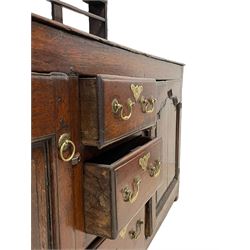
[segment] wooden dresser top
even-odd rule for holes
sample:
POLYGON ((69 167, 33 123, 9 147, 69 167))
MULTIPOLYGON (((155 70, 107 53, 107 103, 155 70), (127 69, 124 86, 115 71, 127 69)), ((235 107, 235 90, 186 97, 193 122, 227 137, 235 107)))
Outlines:
POLYGON ((134 77, 148 77, 155 78, 159 80, 164 79, 178 79, 182 78, 182 73, 184 64, 168 60, 154 56, 111 42, 107 40, 87 33, 58 22, 45 18, 32 13, 32 72, 49 72, 58 71, 68 73, 72 71, 76 72, 81 75, 93 76, 99 74, 107 74, 124 75, 134 77))

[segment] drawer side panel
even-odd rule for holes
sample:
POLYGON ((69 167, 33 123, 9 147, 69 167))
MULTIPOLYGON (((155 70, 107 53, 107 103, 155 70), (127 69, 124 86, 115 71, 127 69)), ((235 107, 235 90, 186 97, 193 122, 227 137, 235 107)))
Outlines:
POLYGON ((84 197, 85 205, 84 203, 85 215, 85 231, 88 233, 106 237, 111 238, 113 233, 112 226, 112 201, 111 178, 111 171, 107 168, 89 164, 85 164, 85 170, 84 193, 84 197))

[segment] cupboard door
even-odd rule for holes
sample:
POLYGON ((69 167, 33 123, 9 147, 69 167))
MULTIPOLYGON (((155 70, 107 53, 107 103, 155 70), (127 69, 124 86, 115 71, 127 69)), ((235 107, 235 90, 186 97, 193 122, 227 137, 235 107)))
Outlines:
MULTIPOLYGON (((83 233, 83 229, 82 178, 82 165, 76 159, 72 167, 72 161, 67 162, 63 161, 59 155, 58 144, 58 140, 62 134, 67 133, 70 135, 70 140, 75 144, 76 152, 80 152, 80 138, 79 109, 78 105, 79 101, 78 77, 74 75, 69 76, 63 73, 52 73, 48 74, 34 73, 32 75, 32 249, 47 249, 56 248, 67 249, 82 248, 86 246, 93 240, 93 236, 88 235, 83 233)), ((65 158, 73 152, 70 146, 62 153, 65 158)))
POLYGON ((163 82, 159 84, 158 90, 165 98, 164 104, 160 109, 159 115, 159 119, 157 125, 157 136, 163 138, 163 158, 162 163, 163 179, 163 183, 157 191, 156 196, 156 214, 158 215, 161 211, 165 204, 168 198, 170 189, 172 188, 177 181, 179 177, 179 156, 180 124, 181 100, 181 83, 177 80, 170 80, 172 81, 163 82))

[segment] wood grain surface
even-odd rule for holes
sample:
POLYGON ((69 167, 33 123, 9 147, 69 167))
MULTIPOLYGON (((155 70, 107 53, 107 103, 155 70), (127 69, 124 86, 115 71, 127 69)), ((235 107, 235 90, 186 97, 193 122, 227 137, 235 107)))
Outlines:
POLYGON ((150 56, 116 44, 100 38, 81 32, 75 30, 57 22, 42 18, 38 18, 34 15, 32 25, 32 71, 37 72, 64 72, 68 73, 72 70, 76 72, 80 75, 91 76, 99 74, 106 74, 126 76, 137 77, 142 77, 160 79, 171 79, 180 78, 183 65, 172 63, 166 60, 150 56))
POLYGON ((101 148, 111 143, 121 139, 146 128, 156 124, 156 112, 157 100, 154 106, 154 111, 151 113, 143 113, 140 99, 143 95, 146 98, 153 98, 157 99, 156 82, 154 79, 136 78, 125 77, 105 75, 98 75, 97 78, 84 78, 80 79, 81 126, 82 132, 82 142, 86 145, 94 145, 101 148), (123 107, 123 115, 128 115, 131 111, 127 105, 129 97, 135 104, 132 108, 131 119, 125 120, 120 119, 121 113, 114 114, 112 110, 112 103, 115 98, 123 107), (135 100, 131 87, 132 83, 135 86, 142 86, 143 89, 138 100, 135 100))
POLYGON ((136 141, 134 148, 130 146, 135 142, 129 141, 128 150, 124 150, 127 145, 120 145, 120 147, 125 151, 121 153, 119 148, 114 152, 109 152, 114 154, 111 158, 108 152, 91 162, 85 164, 84 168, 85 182, 84 187, 85 211, 85 228, 86 232, 114 239, 117 237, 118 233, 144 205, 154 193, 161 183, 161 174, 156 177, 151 177, 148 172, 143 170, 139 164, 139 159, 143 157, 147 152, 151 154, 148 164, 154 163, 157 160, 161 161, 161 139, 156 139, 140 146, 136 141), (135 177, 139 177, 141 180, 140 189, 137 198, 134 203, 124 202, 121 190, 127 186, 132 190, 133 190, 132 184, 135 177))

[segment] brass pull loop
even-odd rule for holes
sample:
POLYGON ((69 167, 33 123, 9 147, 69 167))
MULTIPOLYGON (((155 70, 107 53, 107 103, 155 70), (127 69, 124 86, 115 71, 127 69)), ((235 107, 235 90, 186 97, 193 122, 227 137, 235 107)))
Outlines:
POLYGON ((132 184, 133 190, 130 190, 128 186, 127 186, 121 190, 123 198, 124 201, 126 202, 130 202, 131 204, 135 202, 138 196, 139 192, 139 188, 141 181, 140 177, 135 177, 132 184))
POLYGON ((70 140, 70 135, 68 133, 64 133, 66 134, 61 135, 58 142, 59 151, 60 157, 63 161, 68 162, 72 160, 75 154, 75 147, 74 143, 70 140), (71 144, 72 150, 72 152, 70 156, 66 158, 64 156, 64 152, 68 149, 71 144))
POLYGON ((154 110, 154 105, 156 101, 156 99, 152 97, 148 98, 148 99, 143 96, 142 95, 140 102, 141 100, 142 112, 145 113, 152 113, 154 110))
POLYGON ((130 239, 138 239, 140 235, 143 222, 140 218, 138 221, 137 219, 136 226, 136 230, 130 230, 129 233, 130 239))
POLYGON ((161 168, 161 162, 158 160, 157 160, 153 163, 155 164, 150 164, 150 166, 148 168, 149 174, 151 177, 155 177, 159 176, 161 168))
POLYGON ((128 97, 127 104, 129 112, 129 114, 128 115, 124 115, 124 109, 123 105, 119 103, 117 99, 114 99, 112 102, 112 110, 114 114, 118 114, 120 111, 120 117, 122 120, 126 120, 130 119, 130 118, 132 114, 132 108, 135 104, 135 102, 134 102, 129 98, 128 97))

